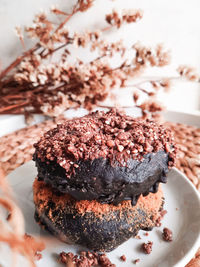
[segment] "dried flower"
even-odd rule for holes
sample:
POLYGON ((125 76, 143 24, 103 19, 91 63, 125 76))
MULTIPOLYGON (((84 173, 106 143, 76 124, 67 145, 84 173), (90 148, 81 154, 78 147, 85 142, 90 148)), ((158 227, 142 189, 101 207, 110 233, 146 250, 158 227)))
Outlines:
POLYGON ((170 56, 169 51, 165 51, 162 45, 156 45, 158 46, 154 49, 149 48, 144 46, 139 43, 136 43, 133 47, 133 48, 135 51, 136 55, 134 59, 134 63, 137 64, 143 65, 145 66, 149 64, 149 65, 153 67, 155 66, 162 67, 168 65, 170 62, 170 56))
POLYGON ((16 31, 16 33, 21 43, 23 48, 25 49, 24 38, 23 36, 21 27, 15 27, 16 31))
POLYGON ((198 75, 196 70, 195 68, 184 65, 180 66, 179 67, 177 70, 180 75, 181 76, 191 81, 198 81, 200 80, 200 76, 198 75))
POLYGON ((143 111, 147 111, 152 113, 162 111, 163 109, 163 105, 161 103, 154 101, 147 101, 145 102, 139 106, 143 111))
POLYGON ((143 11, 141 10, 127 10, 123 12, 123 17, 122 15, 123 21, 124 21, 128 23, 136 22, 141 19, 142 19, 143 15, 143 11))
POLYGON ((123 14, 119 14, 117 11, 113 10, 112 13, 106 15, 106 19, 107 23, 118 28, 120 28, 123 23, 132 23, 136 22, 142 18, 143 14, 144 13, 140 10, 125 10, 124 9, 123 14))
POLYGON ((90 8, 91 8, 94 1, 95 0, 78 0, 78 5, 77 9, 81 12, 85 12, 86 11, 90 8))
MULTIPOLYGON (((83 12, 92 7, 94 0, 77 0, 69 13, 61 10, 56 7, 52 7, 51 11, 54 15, 64 18, 58 26, 49 20, 47 15, 43 12, 35 16, 33 25, 24 29, 29 38, 36 40, 36 44, 30 49, 26 51, 9 65, 6 69, 2 70, 0 74, 0 113, 21 113, 25 114, 38 113, 42 113, 49 116, 57 116, 64 111, 72 107, 78 107, 83 106, 89 110, 98 105, 109 96, 113 95, 112 90, 121 87, 124 91, 127 86, 129 80, 140 76, 147 68, 156 67, 162 67, 170 64, 170 56, 168 51, 165 51, 162 45, 158 45, 154 48, 147 47, 138 43, 129 48, 124 45, 122 40, 113 42, 104 41, 103 33, 113 27, 119 28, 124 24, 131 23, 135 23, 141 19, 143 15, 142 10, 125 10, 120 13, 114 10, 112 13, 106 15, 105 20, 110 26, 99 30, 81 32, 81 33, 68 30, 65 26, 72 17, 79 12, 83 12), (74 46, 81 49, 86 48, 92 53, 97 56, 90 62, 84 62, 80 59, 73 57, 73 53, 71 49, 74 46), (113 66, 112 60, 117 54, 120 58, 118 66, 113 66), (51 60, 54 53, 61 51, 56 60, 51 60), (74 61, 68 60, 70 56, 74 61)), ((171 78, 161 78, 156 80, 147 80, 145 82, 151 85, 151 90, 147 90, 144 83, 137 84, 132 87, 138 91, 132 95, 136 105, 141 93, 149 97, 152 103, 157 94, 161 90, 168 90, 171 82, 171 78)), ((198 79, 192 68, 180 67, 179 70, 180 75, 196 81, 198 79)), ((17 33, 23 45, 23 36, 20 28, 17 28, 17 33)), ((152 105, 148 107, 148 112, 154 112, 155 106, 152 105)), ((140 106, 140 108, 147 108, 146 103, 140 106)))

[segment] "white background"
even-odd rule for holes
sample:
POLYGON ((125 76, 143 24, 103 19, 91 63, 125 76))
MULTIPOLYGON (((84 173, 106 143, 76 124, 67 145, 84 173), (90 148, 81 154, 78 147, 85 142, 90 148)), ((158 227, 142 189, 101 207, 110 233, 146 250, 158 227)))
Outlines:
MULTIPOLYGON (((149 45, 154 45, 158 43, 164 43, 166 47, 171 50, 172 58, 172 63, 170 68, 164 68, 161 72, 154 69, 147 74, 152 76, 169 75, 173 76, 177 74, 175 71, 178 65, 183 64, 188 64, 197 67, 200 73, 200 22, 199 18, 200 6, 200 0, 176 0, 172 1, 166 0, 117 0, 113 1, 109 0, 96 0, 94 7, 87 13, 79 14, 71 20, 70 26, 77 30, 87 28, 95 28, 102 24, 105 13, 109 13, 113 6, 119 9, 140 8, 144 10, 144 18, 138 23, 134 25, 123 28, 117 33, 111 37, 119 38, 123 37, 127 45, 135 42, 139 40, 143 43, 149 45)), ((13 0, 0 0, 0 34, 1 38, 0 47, 0 59, 3 66, 5 66, 21 52, 20 44, 13 30, 16 25, 30 25, 34 15, 42 9, 47 11, 53 4, 66 10, 69 5, 75 1, 67 0, 13 0)), ((199 84, 193 84, 189 82, 176 82, 170 94, 160 96, 160 100, 164 102, 168 109, 183 111, 190 111, 200 109, 200 91, 199 84)), ((124 96, 124 100, 127 105, 128 95, 124 96)))

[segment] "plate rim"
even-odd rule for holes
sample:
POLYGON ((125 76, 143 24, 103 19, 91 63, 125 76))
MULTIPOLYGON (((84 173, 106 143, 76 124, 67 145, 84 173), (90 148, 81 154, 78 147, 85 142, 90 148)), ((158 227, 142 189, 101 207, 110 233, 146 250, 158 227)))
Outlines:
MULTIPOLYGON (((200 245, 200 231, 199 232, 195 242, 192 247, 184 256, 174 267, 181 267, 185 266, 182 264, 188 264, 190 260, 194 257, 200 245)), ((192 187, 193 191, 195 194, 199 203, 199 207, 200 205, 200 194, 194 185, 184 173, 179 170, 175 167, 171 168, 174 170, 182 176, 185 180, 188 185, 192 187)), ((200 225, 200 223, 198 224, 200 225)), ((200 230, 200 226, 199 227, 200 230)))
MULTIPOLYGON (((200 245, 200 228, 199 226, 199 231, 195 240, 190 250, 173 266, 175 267, 182 267, 190 261, 194 256, 200 245)), ((200 194, 194 185, 184 173, 179 170, 175 167, 173 167, 172 170, 179 174, 179 178, 180 176, 183 178, 184 178, 186 184, 192 188, 193 194, 195 194, 196 198, 197 202, 198 200, 198 204, 200 207, 200 194)), ((34 166, 33 163, 35 163, 31 160, 27 162, 14 170, 6 176, 8 179, 9 182, 11 178, 9 177, 14 173, 21 168, 23 168, 25 165, 32 164, 32 166, 34 166)), ((13 191, 14 193, 14 190, 13 191)))

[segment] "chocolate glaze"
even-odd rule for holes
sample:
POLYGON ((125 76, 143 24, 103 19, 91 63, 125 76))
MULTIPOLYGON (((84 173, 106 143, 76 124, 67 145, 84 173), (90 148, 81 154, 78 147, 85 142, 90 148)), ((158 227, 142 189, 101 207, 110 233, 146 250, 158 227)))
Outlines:
POLYGON ((76 163, 80 166, 69 178, 66 178, 66 170, 59 165, 55 160, 47 164, 39 159, 35 153, 34 158, 38 171, 38 179, 43 180, 54 188, 63 193, 68 193, 78 200, 96 200, 101 203, 112 203, 117 206, 122 200, 132 200, 132 206, 136 204, 138 198, 141 194, 146 195, 150 192, 157 193, 159 182, 166 183, 166 174, 168 171, 168 154, 164 151, 158 151, 160 152, 146 154, 142 161, 130 159, 125 167, 118 165, 111 165, 109 160, 101 158, 83 161, 81 160, 76 163))

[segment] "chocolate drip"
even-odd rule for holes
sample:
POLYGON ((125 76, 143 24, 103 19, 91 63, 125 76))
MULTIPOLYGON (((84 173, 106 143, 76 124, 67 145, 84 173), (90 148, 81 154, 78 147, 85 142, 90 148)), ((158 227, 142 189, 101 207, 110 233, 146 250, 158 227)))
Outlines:
POLYGON ((111 165, 108 160, 104 160, 103 158, 96 159, 92 161, 78 161, 79 167, 74 174, 67 178, 65 169, 55 162, 48 164, 35 157, 36 164, 38 171, 38 179, 44 181, 49 184, 54 188, 63 193, 68 193, 78 200, 96 200, 101 203, 111 203, 118 205, 121 201, 130 199, 133 205, 137 204, 137 199, 141 194, 146 195, 150 192, 156 193, 160 181, 161 182, 166 182, 166 174, 168 171, 168 154, 163 151, 156 152, 145 155, 143 161, 133 160, 128 161, 127 167, 115 166, 111 165))

